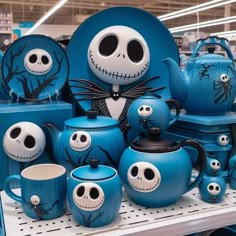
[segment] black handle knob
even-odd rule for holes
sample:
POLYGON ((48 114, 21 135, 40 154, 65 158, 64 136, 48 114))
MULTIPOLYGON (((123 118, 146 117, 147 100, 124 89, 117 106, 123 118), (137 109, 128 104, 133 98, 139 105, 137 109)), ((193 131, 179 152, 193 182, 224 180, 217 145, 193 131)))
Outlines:
POLYGON ((98 167, 99 163, 100 162, 96 159, 90 159, 89 162, 90 168, 94 168, 93 169, 98 167))
POLYGON ((96 119, 97 115, 97 111, 95 110, 89 110, 89 112, 88 110, 86 114, 88 118, 89 119, 96 119))
POLYGON ((210 53, 214 53, 214 52, 216 48, 214 46, 210 46, 207 48, 209 54, 210 53))

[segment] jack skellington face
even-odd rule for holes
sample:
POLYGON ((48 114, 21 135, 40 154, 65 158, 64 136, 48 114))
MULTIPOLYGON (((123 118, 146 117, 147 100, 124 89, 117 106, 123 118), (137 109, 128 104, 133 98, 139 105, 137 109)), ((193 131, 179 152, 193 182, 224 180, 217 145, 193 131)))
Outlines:
POLYGON ((111 26, 104 29, 95 35, 90 44, 88 50, 88 61, 90 68, 97 77, 103 81, 110 84, 115 85, 124 85, 132 83, 136 81, 142 77, 146 72, 148 68, 150 61, 150 55, 148 46, 144 38, 135 30, 129 27, 125 26, 111 26))
POLYGON ((217 160, 211 160, 210 163, 210 168, 213 168, 211 169, 217 171, 220 170, 221 166, 220 162, 217 160))
POLYGON ((141 117, 145 118, 149 116, 153 113, 153 110, 151 106, 147 105, 143 105, 139 107, 138 110, 138 115, 141 117))
POLYGON ((229 144, 229 137, 226 135, 220 135, 217 139, 217 143, 221 146, 225 146, 229 144))
POLYGON ((18 161, 23 162, 31 161, 37 159, 43 152, 45 148, 46 142, 45 134, 39 126, 31 122, 19 122, 15 124, 8 128, 4 135, 3 142, 3 147, 5 152, 8 156, 14 160, 18 161))
POLYGON ((102 189, 98 184, 94 183, 81 183, 74 188, 73 193, 73 200, 77 207, 85 211, 94 211, 98 209, 103 205, 105 198, 105 197, 104 193, 102 189))
POLYGON ((70 138, 70 142, 69 140, 70 146, 71 148, 76 151, 83 151, 87 150, 90 146, 92 141, 89 133, 84 131, 77 131, 73 133, 72 134, 70 138))
POLYGON ((215 196, 216 195, 217 195, 221 192, 221 188, 219 184, 217 183, 210 183, 209 185, 208 183, 207 189, 208 193, 215 196))
POLYGON ((40 197, 36 195, 32 195, 30 199, 31 204, 35 206, 39 205, 40 203, 40 197))
POLYGON ((25 56, 24 61, 25 68, 31 73, 35 75, 43 75, 47 73, 51 70, 53 63, 52 57, 50 55, 47 51, 37 48, 39 49, 34 49, 29 51, 25 56))
POLYGON ((137 191, 142 192, 151 192, 153 191, 160 185, 161 181, 161 175, 159 171, 155 166, 150 163, 146 162, 136 162, 129 167, 127 175, 130 186, 137 191))

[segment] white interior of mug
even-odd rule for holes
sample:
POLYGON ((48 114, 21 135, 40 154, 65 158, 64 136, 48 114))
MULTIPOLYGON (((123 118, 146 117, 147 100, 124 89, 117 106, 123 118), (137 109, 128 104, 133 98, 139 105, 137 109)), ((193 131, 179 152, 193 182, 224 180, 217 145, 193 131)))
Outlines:
POLYGON ((21 172, 21 175, 25 178, 35 180, 45 180, 52 179, 58 177, 62 175, 66 172, 66 170, 63 166, 55 164, 39 164, 37 165, 31 166, 25 169, 21 172))

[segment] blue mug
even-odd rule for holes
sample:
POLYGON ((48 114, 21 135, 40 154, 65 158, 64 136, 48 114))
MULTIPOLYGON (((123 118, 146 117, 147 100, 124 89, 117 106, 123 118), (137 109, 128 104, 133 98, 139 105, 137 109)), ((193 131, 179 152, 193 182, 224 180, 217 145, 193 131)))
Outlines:
POLYGON ((8 177, 5 181, 4 185, 4 189, 7 195, 16 201, 21 203, 23 208, 24 213, 28 216, 34 219, 45 220, 53 219, 58 217, 64 214, 66 210, 66 203, 67 181, 66 169, 63 166, 55 164, 37 164, 29 167, 23 170, 20 175, 12 175, 8 177), (10 186, 10 182, 13 180, 16 180, 20 182, 21 196, 18 195, 13 192, 10 186))

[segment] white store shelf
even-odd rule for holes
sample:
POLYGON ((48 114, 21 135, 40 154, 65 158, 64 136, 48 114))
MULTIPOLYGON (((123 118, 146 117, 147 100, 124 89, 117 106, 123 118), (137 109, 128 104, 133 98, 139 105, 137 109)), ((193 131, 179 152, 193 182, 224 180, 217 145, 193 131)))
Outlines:
POLYGON ((115 236, 116 235, 143 235, 147 236, 156 234, 172 236, 191 234, 189 233, 199 232, 229 225, 236 224, 236 191, 228 188, 225 196, 223 202, 216 204, 209 204, 201 201, 197 187, 190 192, 184 195, 177 203, 167 207, 159 208, 147 208, 139 206, 130 201, 124 193, 123 199, 119 215, 113 223, 105 227, 89 229, 81 226, 75 222, 69 211, 63 216, 54 220, 44 221, 38 221, 28 218, 23 212, 20 204, 11 200, 4 192, 1 192, 2 209, 4 218, 6 235, 9 236, 61 236, 84 235, 100 235, 104 236, 109 235, 115 236))

